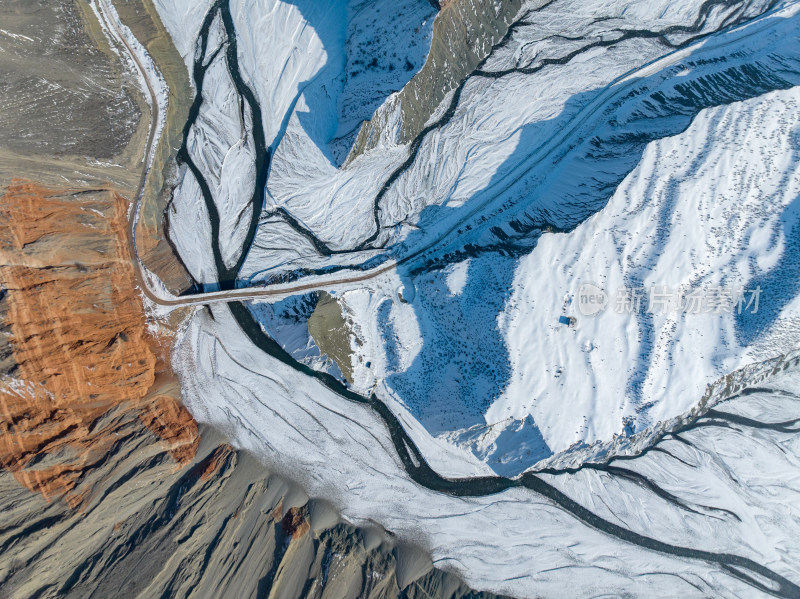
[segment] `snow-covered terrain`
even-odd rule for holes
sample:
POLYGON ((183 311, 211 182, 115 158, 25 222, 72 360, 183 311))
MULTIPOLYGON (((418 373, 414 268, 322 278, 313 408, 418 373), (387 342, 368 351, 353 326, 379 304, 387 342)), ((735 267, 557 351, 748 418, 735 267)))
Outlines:
POLYGON ((689 409, 709 382, 764 354, 765 343, 749 351, 754 338, 784 329, 795 333, 768 347, 778 354, 800 345, 800 331, 791 320, 800 314, 800 299, 763 284, 759 309, 735 306, 698 306, 701 311, 650 309, 651 289, 682 290, 684 295, 710 296, 713 289, 755 289, 766 275, 792 281, 800 275, 796 266, 782 265, 800 234, 800 164, 796 137, 800 129, 800 94, 793 89, 702 112, 683 134, 650 144, 637 167, 616 191, 606 208, 569 233, 542 236, 535 250, 521 261, 514 278, 513 291, 500 325, 507 343, 513 373, 502 395, 486 413, 489 422, 532 415, 552 451, 561 451, 576 441, 591 441, 621 433, 627 416, 638 430, 689 409), (584 317, 577 308, 581 283, 599 284, 610 296, 610 306, 595 316, 584 317), (641 293, 638 311, 619 310, 620 291, 628 301, 629 289, 641 293), (574 327, 558 323, 563 314, 577 318, 574 327), (770 310, 767 322, 758 318, 770 310))
MULTIPOLYGON (((677 596, 762 596, 738 577, 740 572, 762 580, 747 567, 728 569, 709 559, 680 557, 618 539, 537 492, 519 487, 485 497, 458 497, 429 490, 408 478, 385 427, 368 408, 348 401, 278 360, 255 352, 226 309, 212 308, 214 319, 205 310, 196 313, 177 353, 190 409, 200 419, 224 427, 236 445, 251 450, 287 475, 298 478, 310 493, 331 499, 354 522, 376 521, 432 550, 436 565, 453 567, 474 586, 524 597, 561 597, 594 596, 624 589, 635 596, 677 596), (571 577, 568 589, 564 585, 564 575, 571 577)), ((791 580, 798 581, 796 520, 790 513, 799 493, 797 470, 796 406, 800 375, 795 354, 792 368, 766 385, 780 392, 743 396, 720 409, 754 415, 767 422, 789 422, 785 430, 699 425, 664 440, 639 461, 611 462, 632 473, 583 470, 573 475, 542 475, 547 482, 616 525, 668 544, 747 557, 791 580), (652 484, 672 494, 666 500, 635 474, 646 475, 652 484), (762 522, 774 523, 767 531, 762 522)), ((486 472, 450 454, 462 477, 486 472)))
MULTIPOLYGON (((570 228, 593 205, 606 208, 567 234, 529 231, 526 239, 500 218, 491 223, 502 230, 492 245, 511 252, 524 243, 539 244, 522 260, 489 253, 439 270, 406 271, 413 289, 412 311, 397 294, 376 289, 370 307, 355 320, 372 324, 372 338, 382 337, 387 357, 414 354, 400 363, 374 361, 375 343, 355 348, 375 366, 359 382, 366 391, 379 381, 388 400, 395 399, 440 440, 465 445, 503 474, 516 474, 551 452, 644 428, 688 409, 711 380, 757 357, 765 357, 798 345, 796 288, 773 291, 775 305, 764 288, 760 313, 752 314, 753 305, 738 316, 732 308, 708 312, 650 314, 647 304, 652 286, 688 293, 717 287, 751 290, 770 272, 780 280, 796 280, 797 156, 796 150, 797 92, 793 89, 701 112, 691 126, 681 114, 661 119, 638 115, 644 83, 630 77, 634 105, 614 108, 637 126, 689 127, 678 135, 656 141, 629 157, 635 146, 624 140, 608 152, 597 135, 584 143, 598 150, 593 162, 582 152, 573 152, 573 168, 560 162, 556 171, 532 169, 513 180, 515 186, 503 196, 509 201, 523 195, 532 177, 551 177, 527 197, 529 218, 570 228), (613 304, 600 315, 584 319, 574 305, 581 283, 599 283, 615 301, 618 290, 645 291, 642 310, 618 314, 613 304), (640 161, 607 201, 607 182, 597 181, 638 156, 640 161), (456 295, 449 290, 455 267, 466 268, 467 278, 456 295), (517 443, 504 441, 510 431, 519 431, 517 443), (399 332, 405 325, 421 331, 418 335, 399 332), (558 321, 563 317, 578 317, 574 326, 558 321)), ((676 66, 652 65, 660 89, 680 90, 691 75, 688 65, 710 63, 710 59, 685 58, 676 66), (666 84, 660 82, 671 72, 679 74, 666 84)), ((783 19, 769 19, 777 31, 758 32, 761 48, 798 26, 783 19)), ((739 55, 759 51, 751 38, 737 32, 746 44, 739 55)), ((468 245, 467 231, 439 252, 468 245)), ((550 131, 531 137, 532 144, 550 143, 550 131)), ((697 54, 722 52, 707 41, 697 54)), ((485 226, 479 236, 498 235, 485 226)), ((453 251, 455 261, 471 253, 453 251)), ((725 81, 718 73, 710 80, 725 81)))
POLYGON ((302 280, 335 294, 350 329, 351 362, 343 368, 321 354, 306 326, 316 301, 301 295, 276 303, 199 308, 188 322, 175 356, 194 417, 225 428, 235 442, 302 481, 310 493, 333 497, 346 516, 360 523, 372 519, 430 549, 439 565, 454 567, 476 587, 523 596, 592 596, 624 589, 637 597, 658 586, 664 596, 746 596, 763 591, 791 597, 799 583, 797 533, 787 506, 797 497, 798 451, 793 418, 799 377, 796 360, 764 390, 725 402, 727 414, 689 418, 712 382, 735 370, 800 347, 800 86, 800 2, 557 1, 524 3, 508 34, 436 110, 424 133, 408 145, 387 142, 342 165, 356 126, 421 68, 431 36, 432 8, 424 0, 393 3, 234 0, 208 3, 156 0, 200 95, 188 128, 169 215, 170 236, 194 278, 208 289, 302 280), (580 464, 633 451, 647 453, 603 468, 580 464), (357 276, 350 283, 328 284, 334 273, 357 276), (595 311, 586 305, 593 293, 608 302, 595 311), (370 277, 370 267, 394 262, 395 268, 370 277), (790 422, 777 428, 751 423, 758 420, 790 422), (439 477, 465 479, 452 488, 439 477), (775 483, 763 484, 766 463, 775 483), (673 427, 679 436, 658 436, 673 427))

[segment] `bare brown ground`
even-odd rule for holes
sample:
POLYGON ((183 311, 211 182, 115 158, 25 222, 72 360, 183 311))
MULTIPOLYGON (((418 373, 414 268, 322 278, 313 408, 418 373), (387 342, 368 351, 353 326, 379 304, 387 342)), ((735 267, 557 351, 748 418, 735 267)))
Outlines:
POLYGON ((0 200, 0 284, 7 290, 8 313, 5 322, 11 328, 14 358, 18 366, 13 379, 0 382, 0 466, 10 470, 21 484, 42 494, 48 501, 62 496, 70 505, 79 506, 89 490, 79 487, 82 476, 112 450, 125 413, 134 412, 142 424, 159 437, 179 465, 193 459, 199 440, 196 423, 179 401, 178 387, 169 367, 168 338, 158 338, 148 331, 126 238, 128 202, 112 190, 74 190, 45 188, 29 181, 14 180, 0 200))

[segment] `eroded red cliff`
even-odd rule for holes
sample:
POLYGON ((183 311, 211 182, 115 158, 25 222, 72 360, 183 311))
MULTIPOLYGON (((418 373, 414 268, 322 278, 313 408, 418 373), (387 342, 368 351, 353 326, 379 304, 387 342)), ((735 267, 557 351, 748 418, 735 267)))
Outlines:
POLYGON ((10 470, 21 483, 49 499, 63 496, 71 505, 79 505, 87 490, 78 485, 85 472, 104 457, 115 442, 121 418, 109 416, 134 410, 142 424, 161 438, 179 464, 192 460, 198 443, 197 425, 179 401, 178 387, 168 365, 168 339, 150 333, 136 283, 126 236, 128 201, 112 190, 53 189, 17 179, 8 188, 0 203, 0 285, 7 290, 6 325, 10 328, 13 353, 17 366, 13 376, 0 383, 0 466, 10 470))

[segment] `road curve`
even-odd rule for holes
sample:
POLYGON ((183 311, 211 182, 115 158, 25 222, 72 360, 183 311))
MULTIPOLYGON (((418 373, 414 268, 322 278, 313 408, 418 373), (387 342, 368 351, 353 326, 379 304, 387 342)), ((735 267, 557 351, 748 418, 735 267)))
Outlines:
POLYGON ((353 274, 353 276, 319 280, 311 282, 276 285, 266 288, 247 288, 187 295, 183 296, 166 295, 155 291, 148 280, 148 276, 156 276, 149 272, 139 255, 136 240, 136 229, 148 178, 158 142, 157 136, 160 117, 160 110, 156 93, 149 75, 118 25, 109 8, 107 0, 98 0, 98 6, 103 24, 128 55, 146 86, 150 101, 150 128, 144 155, 144 166, 134 204, 129 216, 127 231, 127 243, 135 264, 134 268, 137 284, 149 301, 161 306, 171 307, 201 305, 270 297, 278 298, 305 292, 328 288, 332 286, 360 282, 374 278, 395 268, 399 262, 392 261, 368 271, 353 274))

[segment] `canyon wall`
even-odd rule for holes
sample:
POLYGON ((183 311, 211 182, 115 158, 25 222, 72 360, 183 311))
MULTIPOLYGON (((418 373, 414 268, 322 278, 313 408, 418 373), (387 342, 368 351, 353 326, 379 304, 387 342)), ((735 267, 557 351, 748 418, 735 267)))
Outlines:
POLYGON ((439 106, 490 53, 493 46, 502 40, 521 7, 521 0, 498 2, 491 0, 446 0, 439 3, 441 9, 435 20, 430 51, 425 65, 403 89, 391 97, 378 109, 370 120, 363 123, 347 161, 352 161, 359 155, 382 145, 412 143, 427 126, 439 106))
POLYGON ((89 489, 75 489, 85 473, 113 451, 119 412, 134 410, 142 423, 166 443, 179 465, 192 458, 197 442, 197 426, 180 402, 178 385, 169 368, 169 337, 151 334, 134 282, 133 264, 126 239, 128 203, 121 195, 109 190, 58 190, 23 181, 13 181, 0 201, 0 218, 8 224, 0 232, 0 280, 7 297, 6 325, 9 329, 14 363, 13 378, 0 388, 0 403, 2 407, 0 464, 9 469, 21 483, 49 499, 64 496, 71 505, 78 505, 89 489), (42 455, 62 455, 57 464, 42 465, 42 455), (111 410, 117 415, 114 419, 106 418, 111 410))

